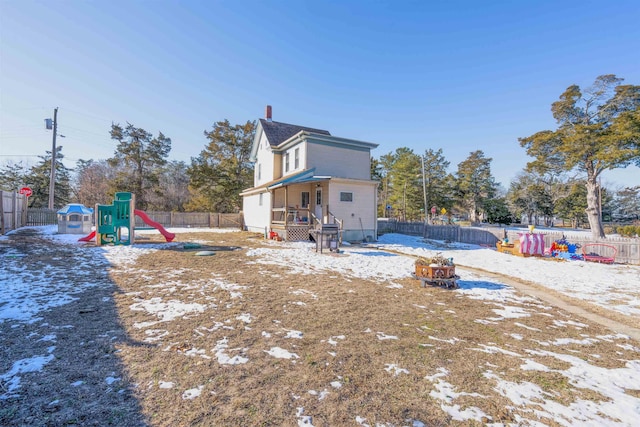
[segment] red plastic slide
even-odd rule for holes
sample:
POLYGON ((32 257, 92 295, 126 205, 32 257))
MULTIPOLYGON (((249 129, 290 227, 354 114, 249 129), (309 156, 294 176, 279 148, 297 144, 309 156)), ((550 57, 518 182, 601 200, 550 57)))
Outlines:
POLYGON ((96 231, 94 230, 88 235, 84 237, 78 239, 78 241, 89 242, 95 239, 96 233, 96 231))
POLYGON ((134 214, 140 217, 143 221, 146 224, 157 229, 165 238, 167 242, 171 242, 175 238, 175 234, 167 231, 161 224, 157 222, 152 220, 145 212, 137 209, 135 209, 134 214))

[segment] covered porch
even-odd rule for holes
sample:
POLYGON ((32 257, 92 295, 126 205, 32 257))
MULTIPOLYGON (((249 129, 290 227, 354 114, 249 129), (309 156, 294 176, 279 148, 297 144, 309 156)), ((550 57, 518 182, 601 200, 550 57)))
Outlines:
POLYGON ((329 199, 330 177, 313 176, 313 169, 283 180, 268 187, 271 202, 270 229, 284 240, 289 241, 310 241, 314 230, 322 229, 324 224, 335 224, 342 231, 342 221, 334 216, 329 209, 328 201, 329 199))

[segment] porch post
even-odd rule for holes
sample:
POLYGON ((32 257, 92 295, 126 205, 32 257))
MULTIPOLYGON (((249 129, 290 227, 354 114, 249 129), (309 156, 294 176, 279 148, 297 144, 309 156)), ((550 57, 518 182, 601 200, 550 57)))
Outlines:
POLYGON ((269 214, 269 228, 271 232, 273 228, 273 222, 274 210, 273 212, 275 201, 275 194, 276 190, 272 190, 268 191, 270 198, 270 204, 271 206, 269 214))
POLYGON ((288 186, 285 186, 284 188, 285 192, 285 196, 284 205, 285 210, 284 215, 285 227, 285 229, 288 224, 288 186))

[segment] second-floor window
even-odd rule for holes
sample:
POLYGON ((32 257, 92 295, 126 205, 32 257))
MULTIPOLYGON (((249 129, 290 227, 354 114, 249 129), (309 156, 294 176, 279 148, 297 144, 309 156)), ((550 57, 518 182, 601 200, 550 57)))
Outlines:
POLYGON ((296 148, 294 151, 294 169, 296 169, 296 171, 299 167, 299 148, 296 148))
POLYGON ((289 170, 290 161, 289 163, 290 156, 291 155, 287 152, 285 155, 285 172, 288 172, 289 170))

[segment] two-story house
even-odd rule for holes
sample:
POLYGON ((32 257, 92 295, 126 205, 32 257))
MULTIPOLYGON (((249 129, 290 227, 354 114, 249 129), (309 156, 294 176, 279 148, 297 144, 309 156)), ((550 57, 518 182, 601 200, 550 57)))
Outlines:
POLYGON ((265 119, 259 119, 251 153, 251 160, 254 164, 254 187, 242 191, 244 219, 247 231, 274 232, 288 241, 309 240, 311 230, 325 224, 339 224, 344 241, 358 241, 375 239, 377 230, 377 182, 370 179, 371 151, 377 144, 332 136, 329 131, 272 121, 271 106, 267 106, 265 119))

